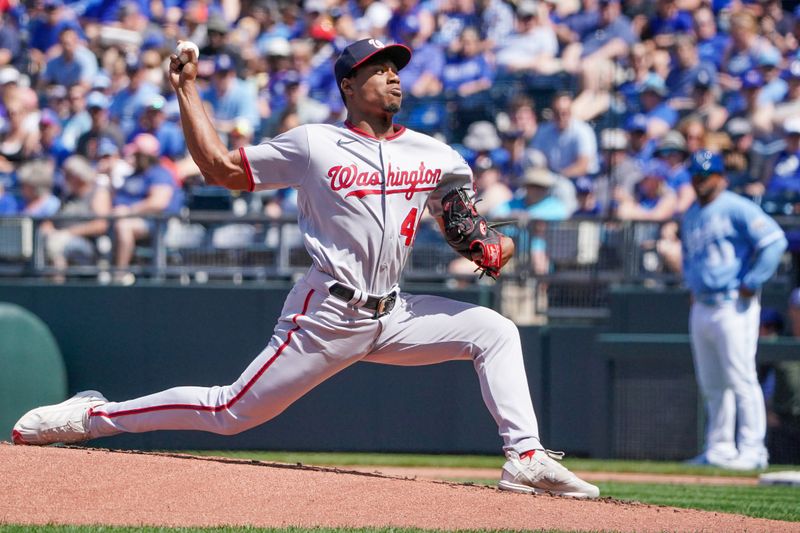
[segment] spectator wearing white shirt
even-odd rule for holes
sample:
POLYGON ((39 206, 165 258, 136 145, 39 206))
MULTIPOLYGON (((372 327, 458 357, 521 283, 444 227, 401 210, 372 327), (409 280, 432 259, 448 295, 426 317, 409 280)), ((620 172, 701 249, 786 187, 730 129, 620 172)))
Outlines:
POLYGON ((496 51, 496 62, 499 68, 512 72, 522 71, 546 74, 553 73, 555 69, 554 60, 558 53, 558 43, 555 31, 549 20, 546 4, 539 4, 533 0, 524 0, 517 7, 517 29, 496 51))

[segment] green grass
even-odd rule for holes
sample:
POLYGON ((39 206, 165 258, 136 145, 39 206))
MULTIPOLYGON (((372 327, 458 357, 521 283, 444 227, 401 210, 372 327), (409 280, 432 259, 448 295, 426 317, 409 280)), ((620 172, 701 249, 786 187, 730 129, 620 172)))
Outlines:
MULTIPOLYGON (((319 528, 288 527, 284 528, 228 527, 197 528, 181 527, 170 528, 166 527, 122 527, 100 526, 40 526, 0 525, 0 533, 188 533, 192 532, 211 533, 431 533, 438 530, 432 529, 398 528, 319 528)), ((491 529, 471 530, 463 529, 460 533, 507 533, 513 530, 501 529, 491 529)), ((528 531, 547 533, 577 533, 558 529, 537 529, 528 531)))
MULTIPOLYGON (((252 451, 187 451, 182 453, 207 456, 221 456, 241 459, 326 466, 372 466, 494 468, 500 469, 504 461, 503 456, 387 454, 353 453, 285 452, 252 451)), ((563 462, 566 467, 577 471, 693 475, 739 477, 758 477, 756 472, 737 472, 714 467, 686 465, 680 462, 608 460, 572 458, 567 457, 563 462)), ((800 466, 794 465, 771 465, 767 471, 798 470, 800 466)))
MULTIPOLYGON (((719 486, 691 484, 626 483, 620 482, 600 482, 596 485, 601 489, 601 496, 625 501, 736 514, 759 518, 796 522, 800 522, 800 488, 783 486, 719 486)), ((460 479, 455 481, 494 486, 497 480, 479 479, 460 479)))
POLYGON ((797 522, 800 521, 800 488, 781 486, 718 486, 696 485, 639 484, 608 482, 598 484, 603 495, 625 500, 633 500, 645 503, 678 507, 747 515, 753 517, 797 522))

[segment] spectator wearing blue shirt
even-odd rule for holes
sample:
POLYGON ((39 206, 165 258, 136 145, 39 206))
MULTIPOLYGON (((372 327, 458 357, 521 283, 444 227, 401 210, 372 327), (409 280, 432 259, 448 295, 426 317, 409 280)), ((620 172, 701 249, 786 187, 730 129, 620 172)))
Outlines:
POLYGON ((639 112, 639 93, 642 85, 650 75, 653 65, 653 54, 646 44, 639 42, 631 46, 627 61, 630 71, 626 81, 617 86, 616 91, 617 94, 624 104, 624 108, 628 115, 639 112))
POLYGON ((660 140, 654 153, 655 157, 666 165, 667 169, 666 184, 678 194, 675 209, 678 214, 685 212, 695 199, 695 194, 691 184, 691 177, 688 172, 686 163, 689 153, 686 140, 678 130, 671 130, 660 140))
MULTIPOLYGON (((145 215, 152 215, 176 213, 180 209, 181 195, 172 176, 158 161, 160 147, 156 138, 152 135, 145 133, 139 135, 126 147, 126 151, 133 160, 134 171, 130 176, 126 177, 121 187, 115 191, 112 214, 123 218, 116 220, 114 225, 115 247, 115 266, 121 271, 127 269, 134 254, 136 242, 151 236, 155 228, 155 223, 141 217, 145 215)), ((117 277, 118 281, 123 281, 124 277, 117 277)))
POLYGON ((459 121, 457 125, 462 126, 462 130, 455 133, 456 138, 460 137, 463 132, 463 126, 477 120, 488 118, 492 113, 488 91, 494 79, 494 71, 481 48, 481 44, 477 30, 470 26, 461 34, 447 59, 443 69, 442 78, 443 89, 446 97, 457 111, 459 121))
POLYGON ((44 0, 42 4, 43 12, 30 20, 28 24, 29 44, 34 52, 34 58, 40 58, 59 42, 59 36, 64 28, 71 27, 83 38, 83 33, 70 8, 64 6, 62 0, 44 0))
POLYGON ((44 160, 39 160, 24 163, 19 167, 17 174, 20 196, 23 202, 21 213, 29 216, 40 217, 48 217, 54 215, 60 207, 60 201, 53 193, 53 167, 51 162, 44 160))
POLYGON ((123 136, 128 137, 136 127, 136 119, 140 110, 159 92, 157 87, 147 80, 146 67, 137 56, 127 56, 126 61, 126 71, 128 79, 128 85, 116 93, 112 98, 109 109, 109 115, 112 121, 119 126, 123 136))
POLYGON ((705 70, 709 78, 716 78, 716 69, 713 64, 702 62, 699 57, 694 36, 687 34, 675 36, 674 47, 674 65, 665 81, 670 97, 689 97, 701 70, 705 70))
POLYGON ((762 76, 764 83, 759 95, 758 103, 764 105, 773 105, 782 101, 785 97, 788 91, 788 83, 781 76, 780 64, 782 60, 782 56, 778 50, 774 48, 765 48, 758 57, 757 63, 758 69, 762 76))
POLYGON ((597 217, 603 214, 602 206, 598 201, 595 191, 595 187, 593 179, 585 176, 574 180, 577 203, 577 209, 573 212, 572 216, 578 218, 592 218, 597 217))
POLYGON ((678 118, 678 114, 669 104, 666 100, 668 93, 665 83, 661 77, 656 74, 651 74, 640 88, 640 110, 647 118, 647 131, 650 138, 655 139, 661 138, 668 131, 676 125, 678 118))
POLYGON ((442 76, 445 64, 445 55, 442 47, 430 42, 426 42, 415 48, 410 62, 404 67, 401 82, 404 93, 419 98, 432 97, 440 94, 442 87, 442 76))
POLYGON ((297 72, 292 70, 291 51, 291 45, 287 39, 280 37, 276 37, 271 39, 263 51, 267 62, 266 68, 268 76, 267 85, 260 90, 259 101, 265 100, 268 104, 268 109, 260 110, 261 119, 267 118, 270 114, 280 113, 286 105, 286 82, 287 76, 300 76, 297 72))
POLYGON ((721 65, 724 74, 719 78, 724 90, 737 91, 741 86, 741 78, 747 72, 757 67, 758 58, 766 49, 774 48, 770 42, 758 33, 758 22, 754 15, 748 11, 740 11, 733 14, 730 21, 731 41, 724 53, 721 65))
POLYGON ((61 131, 61 124, 58 118, 51 109, 46 108, 41 111, 38 125, 39 133, 38 145, 31 155, 32 159, 41 159, 49 161, 53 166, 54 170, 53 181, 53 191, 56 196, 61 197, 65 185, 63 173, 61 169, 61 165, 74 151, 66 148, 61 141, 60 135, 61 131))
POLYGON ((671 46, 674 42, 677 35, 688 33, 692 31, 692 17, 690 13, 679 8, 675 0, 657 0, 656 5, 656 14, 649 21, 649 34, 652 35, 657 46, 664 48, 671 46))
POLYGON ((597 140, 594 132, 588 124, 572 116, 572 106, 573 100, 570 94, 561 92, 555 95, 551 104, 554 120, 546 123, 540 127, 532 141, 531 147, 542 152, 547 159, 548 168, 552 171, 568 178, 575 178, 596 173, 599 169, 599 163, 597 159, 597 140))
MULTIPOLYGON (((61 139, 64 145, 70 150, 74 151, 77 145, 78 138, 91 128, 91 117, 88 111, 87 90, 85 86, 81 85, 73 85, 68 89, 69 109, 69 116, 62 121, 62 128, 61 139)), ((99 93, 90 93, 89 97, 100 96, 105 99, 107 98, 103 95, 99 95, 99 93)))
POLYGON ((150 2, 146 0, 93 0, 88 3, 86 10, 83 15, 84 18, 94 20, 103 23, 113 23, 133 14, 150 18, 151 14, 150 6, 150 2))
POLYGON ((598 24, 593 30, 583 37, 581 41, 582 45, 580 53, 584 66, 599 59, 612 60, 627 55, 630 46, 638 40, 634 32, 630 20, 621 12, 621 4, 619 0, 600 0, 600 6, 598 24))
POLYGON ((775 205, 770 211, 785 214, 800 214, 800 117, 794 117, 786 121, 783 125, 785 147, 776 160, 772 170, 772 174, 767 183, 764 199, 765 209, 768 202, 775 205))
POLYGON ((467 97, 486 90, 490 87, 493 79, 493 72, 491 66, 482 52, 479 34, 473 26, 465 29, 456 42, 454 48, 448 56, 442 74, 443 89, 447 92, 462 97, 467 97))
POLYGON ((476 5, 478 9, 480 18, 480 30, 487 48, 490 49, 503 45, 508 36, 512 34, 515 22, 513 9, 503 0, 477 0, 476 5))
POLYGON ((787 93, 783 101, 776 105, 774 118, 778 121, 782 121, 789 117, 793 116, 800 115, 800 57, 790 62, 786 71, 782 73, 782 77, 787 81, 787 93))
POLYGON ((65 147, 60 137, 61 129, 61 123, 56 113, 47 107, 40 112, 39 125, 39 150, 34 154, 34 158, 52 159, 56 168, 60 167, 61 163, 74 151, 65 147))
POLYGON ((18 211, 18 207, 16 198, 5 190, 5 187, 0 183, 0 216, 8 216, 16 214, 18 211))
POLYGON ((765 185, 772 173, 773 157, 768 160, 753 150, 754 144, 753 128, 747 119, 740 117, 735 117, 728 121, 725 127, 725 132, 731 140, 731 146, 723 151, 723 158, 725 166, 729 190, 758 202, 763 197, 765 190, 765 185))
POLYGON ((434 16, 421 0, 401 0, 395 8, 387 26, 388 35, 393 41, 405 43, 416 51, 424 43, 429 42, 436 27, 434 16))
POLYGON ((590 120, 607 111, 611 103, 611 90, 615 81, 614 77, 617 70, 615 61, 628 55, 631 46, 638 41, 629 19, 621 13, 620 0, 600 0, 600 14, 596 28, 584 37, 580 43, 574 43, 565 48, 562 54, 562 65, 564 70, 580 76, 581 92, 576 99, 573 113, 581 119, 590 120))
POLYGON ((632 115, 626 120, 624 129, 629 134, 629 143, 627 149, 629 155, 635 159, 642 161, 650 159, 655 148, 656 141, 648 136, 648 124, 647 117, 641 113, 637 113, 632 115))
MULTIPOLYGON (((534 100, 526 96, 520 95, 513 98, 509 104, 505 115, 508 119, 507 127, 504 127, 500 133, 504 148, 509 155, 508 165, 502 170, 513 180, 521 176, 526 164, 526 152, 539 127, 534 100)), ((498 123, 503 119, 498 118, 498 123)))
POLYGON ((455 43, 467 28, 478 28, 480 25, 480 20, 477 15, 474 2, 443 2, 441 6, 437 6, 438 12, 436 19, 438 23, 436 32, 432 36, 433 42, 445 46, 455 43))
POLYGON ((676 195, 666 182, 669 172, 667 166, 661 161, 655 159, 643 164, 641 180, 635 186, 632 195, 621 189, 616 189, 616 215, 620 220, 657 221, 662 222, 670 219, 675 215, 676 195))
POLYGON ((600 14, 597 0, 582 0, 580 9, 559 20, 559 17, 554 16, 555 28, 560 43, 565 46, 574 43, 581 42, 590 32, 594 31, 599 22, 600 14))
POLYGON ((764 80, 760 73, 757 69, 751 69, 742 76, 740 83, 740 90, 727 100, 726 104, 730 111, 731 116, 743 116, 748 118, 758 130, 759 128, 761 132, 768 131, 771 128, 760 128, 754 119, 756 115, 767 107, 772 107, 771 105, 761 104, 760 96, 762 88, 764 84, 764 80))
POLYGON ((570 213, 565 205, 552 191, 557 179, 547 168, 532 166, 525 171, 522 181, 522 185, 512 199, 500 205, 490 212, 490 218, 507 218, 511 216, 517 216, 525 220, 533 221, 529 224, 530 238, 529 249, 531 256, 532 269, 534 273, 540 275, 549 273, 550 263, 547 254, 545 236, 548 222, 554 222, 566 220, 570 213))
POLYGON ((696 10, 693 17, 694 31, 697 41, 698 56, 701 61, 713 63, 718 71, 721 66, 724 53, 729 44, 730 38, 726 35, 719 33, 713 12, 707 7, 703 6, 696 10))
POLYGON ((260 117, 256 104, 256 90, 254 86, 240 79, 236 75, 234 60, 226 54, 220 54, 215 60, 215 67, 211 85, 203 94, 203 99, 210 104, 214 114, 213 121, 219 132, 225 135, 231 130, 236 119, 243 118, 249 121, 252 128, 258 130, 260 123, 260 117))
MULTIPOLYGON (((698 120, 702 122, 708 131, 719 131, 725 123, 728 117, 728 110, 719 103, 720 88, 715 77, 705 70, 700 70, 694 81, 690 101, 687 106, 677 106, 683 114, 683 119, 698 120)), ((676 102, 677 98, 671 101, 676 102)))
POLYGON ((401 81, 404 97, 403 111, 397 119, 411 128, 428 133, 438 132, 445 121, 446 111, 445 101, 442 97, 442 75, 445 63, 444 47, 429 40, 421 40, 421 19, 409 16, 401 18, 401 23, 392 31, 391 35, 399 35, 395 42, 416 43, 411 60, 404 68, 401 81))
POLYGON ((136 136, 142 133, 148 133, 154 135, 159 142, 160 150, 159 155, 174 161, 183 157, 186 153, 186 144, 181 128, 173 122, 167 120, 165 111, 166 101, 162 95, 158 94, 154 96, 141 112, 138 121, 138 126, 130 140, 132 141, 136 136))
POLYGON ((569 218, 569 213, 564 203, 556 196, 551 193, 551 188, 555 186, 557 178, 547 168, 529 167, 524 174, 520 188, 512 199, 498 206, 488 214, 493 218, 499 218, 522 215, 530 220, 553 221, 560 221, 569 218))
POLYGON ((18 68, 24 68, 28 54, 26 49, 24 51, 21 43, 20 33, 16 25, 8 14, 2 14, 0 17, 0 65, 13 65, 18 68))
POLYGON ((251 7, 251 14, 259 22, 259 33, 256 42, 256 47, 262 54, 266 54, 270 42, 274 39, 281 39, 287 42, 292 30, 277 16, 277 12, 267 3, 254 3, 251 7))
POLYGON ((103 138, 113 142, 118 149, 122 147, 125 139, 119 127, 109 119, 109 113, 110 99, 104 94, 93 90, 87 98, 87 109, 91 119, 90 128, 78 138, 75 149, 76 153, 94 161, 98 160, 98 147, 103 138))
POLYGON ((59 37, 59 43, 61 47, 61 53, 48 61, 41 79, 41 85, 63 85, 67 87, 77 84, 83 85, 88 89, 98 71, 97 59, 91 51, 80 42, 80 36, 73 27, 69 26, 61 30, 59 37))
MULTIPOLYGON (((618 128, 607 128, 600 131, 601 167, 600 172, 592 178, 594 199, 601 208, 604 215, 609 214, 615 207, 613 200, 615 193, 615 189, 620 188, 632 194, 635 185, 641 178, 641 162, 633 157, 628 151, 631 145, 631 136, 625 130, 618 128)), ((578 186, 577 179, 575 184, 577 192, 578 186)))
POLYGON ((219 13, 211 13, 206 23, 207 35, 207 44, 200 48, 200 59, 199 63, 209 70, 211 66, 218 56, 225 55, 234 63, 234 67, 238 75, 243 72, 243 61, 239 49, 231 44, 229 40, 230 26, 227 20, 219 13))

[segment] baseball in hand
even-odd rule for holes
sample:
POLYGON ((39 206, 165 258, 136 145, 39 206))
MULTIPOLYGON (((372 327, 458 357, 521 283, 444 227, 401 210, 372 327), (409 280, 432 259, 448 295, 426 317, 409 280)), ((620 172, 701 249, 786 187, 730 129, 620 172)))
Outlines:
POLYGON ((194 57, 199 59, 199 51, 198 46, 194 43, 190 41, 179 41, 175 52, 178 57, 179 61, 183 64, 187 63, 191 60, 191 56, 190 51, 194 51, 194 57))

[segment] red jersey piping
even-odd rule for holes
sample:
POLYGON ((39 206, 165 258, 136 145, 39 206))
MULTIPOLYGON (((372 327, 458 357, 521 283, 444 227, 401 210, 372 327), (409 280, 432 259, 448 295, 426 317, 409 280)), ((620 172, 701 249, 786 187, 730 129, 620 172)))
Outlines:
POLYGON ((403 134, 406 130, 405 126, 397 124, 394 125, 395 130, 392 134, 388 136, 383 139, 380 139, 358 127, 354 125, 350 122, 347 119, 344 124, 346 128, 360 135, 370 138, 374 140, 392 140, 398 137, 403 134))
POLYGON ((254 179, 250 165, 244 149, 244 147, 240 147, 239 151, 242 161, 242 165, 245 171, 246 175, 248 179, 248 191, 253 192, 255 188, 255 184, 254 179))
POLYGON ((233 398, 225 404, 221 405, 209 405, 171 404, 145 407, 112 413, 106 413, 102 411, 90 411, 89 417, 99 416, 109 418, 139 414, 165 410, 190 410, 215 412, 222 411, 229 409, 239 401, 253 386, 281 354, 288 345, 292 337, 293 333, 301 328, 297 323, 298 318, 305 315, 307 311, 311 297, 315 291, 312 288, 306 296, 302 312, 297 315, 291 320, 296 326, 288 332, 286 339, 276 351, 272 357, 268 360, 233 398))

